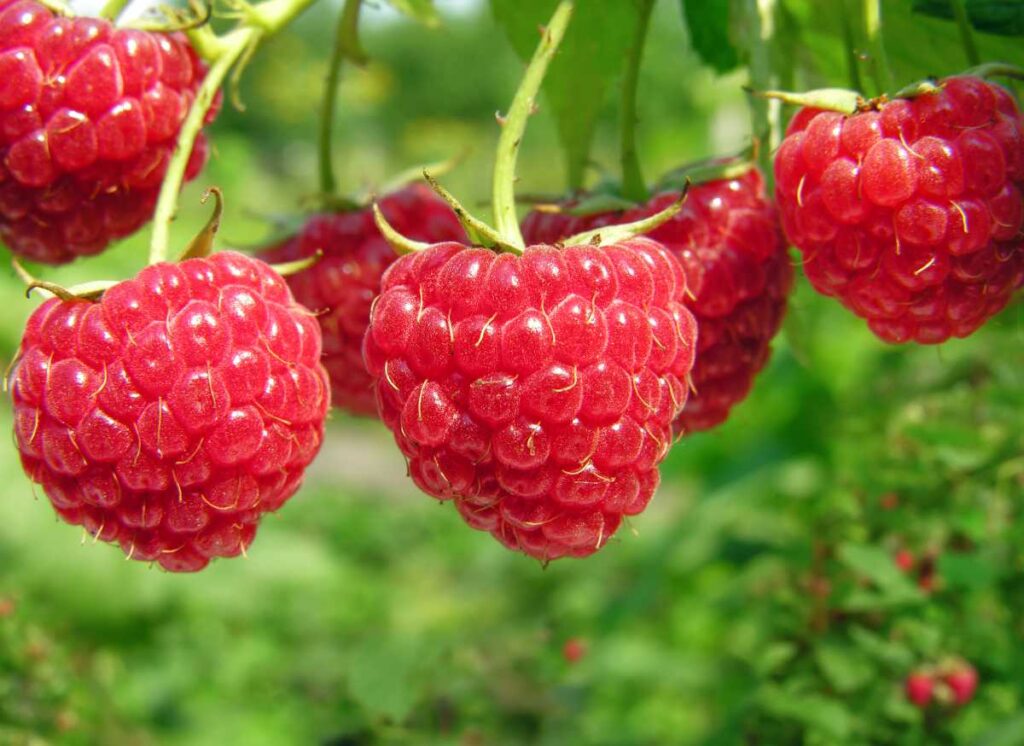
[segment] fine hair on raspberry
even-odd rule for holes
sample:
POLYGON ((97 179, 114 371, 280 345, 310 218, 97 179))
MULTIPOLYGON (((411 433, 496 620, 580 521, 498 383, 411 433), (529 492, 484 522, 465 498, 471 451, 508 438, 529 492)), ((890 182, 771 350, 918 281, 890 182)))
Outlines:
POLYGON ((950 77, 914 98, 885 101, 871 109, 850 115, 807 108, 795 114, 775 159, 776 191, 786 234, 803 255, 804 272, 817 291, 834 297, 863 319, 877 336, 888 342, 940 343, 952 337, 967 337, 1006 305, 1024 281, 1024 120, 1012 95, 1000 86, 972 76, 950 77))
POLYGON ((644 510, 659 483, 658 467, 672 443, 672 422, 686 401, 696 335, 694 318, 682 303, 687 283, 682 267, 660 244, 639 237, 608 246, 528 246, 521 256, 451 243, 436 244, 399 259, 386 271, 364 343, 365 364, 374 376, 380 414, 408 460, 411 477, 422 490, 439 499, 452 500, 469 526, 491 532, 502 544, 544 561, 566 556, 585 557, 604 546, 626 517, 644 510))
POLYGON ((295 303, 283 279, 264 263, 230 251, 204 258, 156 264, 107 290, 99 301, 48 299, 30 316, 10 379, 16 442, 26 474, 43 489, 61 519, 84 527, 94 538, 118 544, 131 559, 156 562, 171 571, 199 571, 213 558, 244 554, 264 513, 277 510, 300 486, 306 468, 320 448, 329 398, 326 374, 320 363, 320 329, 308 311, 295 303))
MULTIPOLYGON (((54 265, 103 251, 111 242, 134 233, 150 219, 184 119, 207 71, 184 35, 115 27, 106 19, 59 16, 35 0, 0 0, 0 203, 0 238, 15 255, 54 265)), ((199 133, 184 173, 185 181, 196 177, 206 162, 208 147, 204 134, 199 133)), ((219 94, 205 117, 208 124, 217 115, 219 94)))
MULTIPOLYGON (((684 303, 695 315, 699 328, 697 356, 693 372, 693 389, 674 425, 678 433, 708 430, 726 420, 732 408, 748 396, 755 378, 770 358, 772 341, 781 326, 792 284, 793 270, 771 201, 766 197, 761 173, 753 166, 735 178, 722 178, 691 185, 679 213, 646 235, 662 243, 683 264, 689 285, 684 303)), ((523 233, 529 242, 555 242, 568 236, 608 225, 638 220, 662 211, 682 196, 678 191, 664 191, 635 209, 574 216, 571 201, 559 212, 531 211, 523 221, 523 233)))
MULTIPOLYGON (((261 257, 272 262, 289 262, 321 255, 311 267, 290 275, 286 279, 296 299, 316 314, 323 333, 323 363, 330 377, 333 405, 356 415, 377 416, 372 376, 366 370, 362 357, 362 342, 369 321, 371 304, 380 291, 381 275, 398 257, 377 228, 370 207, 348 211, 316 214, 308 218, 298 233, 260 253, 261 257)), ((452 209, 424 184, 416 183, 382 197, 377 203, 388 222, 398 231, 411 239, 431 243, 446 241, 465 241, 465 234, 452 209)))

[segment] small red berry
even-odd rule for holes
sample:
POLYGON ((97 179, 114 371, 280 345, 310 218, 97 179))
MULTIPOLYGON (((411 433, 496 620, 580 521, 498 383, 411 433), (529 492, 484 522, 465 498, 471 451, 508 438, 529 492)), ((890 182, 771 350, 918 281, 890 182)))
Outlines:
MULTIPOLYGON (((397 256, 381 235, 374 221, 372 210, 368 208, 347 212, 320 214, 310 217, 299 233, 262 253, 261 257, 271 262, 284 262, 306 258, 322 251, 322 258, 312 267, 289 276, 287 280, 296 299, 316 314, 323 334, 323 363, 330 377, 333 404, 354 414, 377 416, 371 377, 364 366, 361 350, 373 300, 379 293, 381 276, 397 256)), ((431 243, 465 240, 465 234, 453 211, 424 184, 415 184, 383 197, 378 203, 388 222, 400 233, 412 239, 431 243)))
POLYGON ((944 681, 950 688, 953 694, 955 704, 964 705, 973 699, 978 683, 978 675, 976 670, 970 663, 964 663, 956 669, 945 676, 944 681))
MULTIPOLYGON (((648 234, 672 252, 683 264, 690 286, 684 304, 694 313, 699 328, 697 356, 693 374, 694 389, 674 427, 677 432, 707 430, 724 421, 733 407, 748 396, 754 378, 770 358, 770 344, 781 325, 793 272, 771 203, 765 195, 761 174, 754 168, 737 178, 707 182, 691 187, 680 213, 648 234)), ((527 241, 555 242, 574 234, 611 224, 639 220, 667 207, 680 196, 670 192, 658 195, 641 207, 624 213, 601 213, 584 217, 535 210, 526 216, 522 228, 527 241)))
MULTIPOLYGON (((0 75, 5 80, 0 96, 0 238, 14 254, 53 265, 102 251, 112 241, 135 232, 150 219, 180 126, 207 71, 184 35, 117 28, 104 19, 61 17, 36 0, 0 0, 0 75)), ((203 134, 198 135, 184 178, 193 179, 205 164, 208 148, 203 134)), ((207 115, 207 123, 216 116, 217 104, 207 115)))
POLYGON ((934 693, 935 683, 933 677, 926 673, 918 672, 908 676, 905 682, 905 692, 908 699, 919 708, 924 709, 931 701, 934 693))
POLYGON ((214 557, 242 554, 252 541, 262 514, 280 508, 300 486, 305 469, 319 450, 329 398, 327 376, 320 363, 320 330, 311 315, 294 301, 283 279, 264 263, 230 251, 207 258, 156 264, 106 291, 99 301, 47 299, 29 318, 11 377, 15 439, 25 473, 44 490, 61 519, 82 526, 97 539, 118 543, 133 560, 156 561, 171 571, 199 571, 214 557))
POLYGON ((895 510, 899 505, 899 496, 895 493, 890 492, 881 496, 879 500, 880 507, 884 510, 895 510))
POLYGON ((643 511, 659 483, 658 467, 672 443, 671 423, 686 401, 696 334, 694 318, 682 303, 687 282, 681 265, 659 243, 641 238, 603 247, 530 245, 521 256, 443 242, 398 259, 385 273, 364 342, 364 360, 374 379, 379 411, 409 462, 410 476, 423 491, 442 500, 452 499, 468 525, 491 533, 506 546, 542 560, 590 555, 605 545, 625 517, 643 511))
POLYGON ((916 559, 913 553, 906 549, 902 549, 897 551, 894 557, 894 560, 898 568, 905 573, 911 572, 914 568, 916 564, 916 559))
POLYGON ((965 75, 941 80, 937 91, 879 104, 877 109, 848 115, 803 108, 793 119, 775 160, 776 194, 787 236, 803 254, 805 273, 818 292, 835 297, 867 322, 873 332, 887 342, 937 343, 971 334, 1006 305, 1015 290, 1024 283, 1024 118, 1005 88, 965 75))
POLYGON ((588 646, 585 640, 577 637, 567 639, 564 644, 562 652, 564 660, 570 664, 575 664, 585 657, 588 651, 588 646))

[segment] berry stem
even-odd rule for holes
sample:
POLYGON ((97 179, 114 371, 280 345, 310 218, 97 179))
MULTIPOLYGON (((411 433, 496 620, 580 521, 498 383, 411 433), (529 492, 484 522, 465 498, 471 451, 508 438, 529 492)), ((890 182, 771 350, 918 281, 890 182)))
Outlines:
POLYGON ((528 66, 502 126, 502 130, 498 141, 492 188, 492 201, 495 225, 499 234, 507 244, 519 247, 524 245, 517 218, 514 190, 518 152, 525 131, 527 119, 534 110, 536 98, 546 71, 564 35, 573 11, 574 0, 561 0, 547 26, 543 31, 541 41, 528 66))
POLYGON ((849 0, 841 0, 841 10, 840 15, 841 25, 847 59, 847 66, 850 86, 853 90, 860 91, 864 89, 859 60, 856 48, 857 45, 849 0))
POLYGON ((106 19, 113 22, 117 19, 131 0, 107 0, 99 12, 99 17, 106 19))
POLYGON ((341 68, 344 60, 348 59, 358 66, 366 63, 366 56, 358 41, 358 23, 362 0, 346 0, 338 21, 334 45, 328 65, 321 113, 319 135, 319 180, 321 193, 325 195, 333 195, 337 187, 337 183, 332 160, 332 136, 341 68))
POLYGON ((882 31, 881 0, 864 0, 864 19, 867 42, 870 54, 870 60, 872 75, 877 89, 876 93, 880 95, 890 92, 894 87, 893 77, 885 49, 882 31))
POLYGON ((210 61, 211 65, 181 126, 174 153, 169 163, 161 187, 154 215, 154 223, 150 246, 149 264, 167 260, 171 224, 176 213, 178 198, 188 161, 207 112, 227 74, 239 59, 246 58, 263 39, 284 27, 315 0, 268 0, 256 6, 249 6, 242 25, 221 37, 214 36, 208 27, 197 29, 192 37, 201 40, 196 44, 210 61))
POLYGON ((638 16, 632 45, 629 51, 622 86, 621 126, 620 139, 620 156, 622 176, 622 194, 625 198, 639 203, 647 201, 648 193, 636 147, 636 126, 638 122, 637 107, 639 73, 653 6, 654 0, 638 0, 638 16))
MULTIPOLYGON (((756 91, 765 91, 775 87, 773 40, 775 35, 777 0, 747 0, 746 7, 750 22, 749 54, 750 58, 750 84, 756 91)), ((782 102, 774 98, 753 97, 749 100, 752 134, 758 161, 765 178, 770 180, 773 172, 771 165, 772 154, 781 141, 781 124, 782 102)))
POLYGON ((964 0, 950 0, 950 2, 956 22, 958 26, 964 51, 969 65, 974 66, 980 65, 981 61, 977 46, 974 37, 972 28, 964 0))

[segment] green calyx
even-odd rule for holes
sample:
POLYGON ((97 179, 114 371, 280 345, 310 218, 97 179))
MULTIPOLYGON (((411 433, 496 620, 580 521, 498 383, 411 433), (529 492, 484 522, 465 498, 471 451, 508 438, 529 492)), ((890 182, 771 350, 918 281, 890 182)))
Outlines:
MULTIPOLYGON (((431 173, 424 171, 424 176, 435 192, 451 206, 470 238, 475 244, 501 251, 520 254, 525 250, 525 245, 519 228, 514 189, 517 158, 529 116, 535 110, 537 97, 546 71, 564 36, 573 12, 574 0, 561 0, 547 25, 542 31, 541 40, 525 72, 507 115, 499 120, 502 130, 498 141, 492 185, 492 202, 494 226, 474 216, 450 193, 439 184, 431 173)), ((408 253, 426 248, 424 244, 402 237, 390 226, 377 205, 374 205, 375 220, 382 233, 398 253, 408 253)))
POLYGON ((760 91, 748 90, 751 95, 762 98, 778 100, 787 104, 849 114, 853 114, 866 108, 870 108, 869 103, 859 92, 847 89, 835 88, 823 88, 800 93, 775 90, 760 91))

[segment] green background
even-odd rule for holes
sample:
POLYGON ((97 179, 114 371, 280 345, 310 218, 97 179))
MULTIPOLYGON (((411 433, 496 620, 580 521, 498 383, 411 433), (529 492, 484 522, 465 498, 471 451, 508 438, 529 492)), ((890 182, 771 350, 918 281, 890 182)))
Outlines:
MULTIPOLYGON (((216 562, 197 576, 176 576, 131 561, 61 522, 21 472, 13 445, 0 452, 0 744, 520 744, 1024 743, 1024 542, 1020 510, 1024 487, 1024 306, 1018 302, 969 340, 926 348, 888 348, 835 303, 815 295, 801 278, 771 364, 725 426, 678 443, 664 465, 664 484, 652 505, 594 557, 542 566, 465 527, 451 506, 439 506, 415 490, 388 433, 378 424, 334 413, 323 450, 302 491, 279 513, 265 518, 247 558, 216 562), (911 669, 961 655, 980 670, 980 692, 970 706, 919 711, 903 700, 902 681, 911 669), (890 555, 901 546, 935 558, 940 583, 928 594, 894 569, 890 555), (563 657, 563 644, 575 637, 588 651, 576 664, 563 657)), ((439 3, 443 25, 432 29, 371 8, 362 38, 373 62, 344 72, 335 155, 345 188, 359 190, 414 164, 443 159, 469 146, 469 157, 444 182, 471 206, 487 200, 497 112, 506 108, 523 67, 485 6, 439 3)), ((232 247, 257 246, 275 233, 267 221, 301 213, 299 195, 314 193, 316 115, 335 9, 323 1, 261 50, 243 81, 245 112, 225 111, 211 130, 214 156, 206 172, 184 191, 174 241, 183 244, 205 219, 198 200, 204 186, 220 185, 228 201, 220 239, 232 247)), ((719 76, 697 56, 677 2, 659 2, 640 80, 640 152, 649 177, 710 154, 735 152, 749 141, 744 68, 719 76)), ((794 85, 845 84, 836 2, 787 0, 784 49, 794 85)), ((953 25, 910 15, 909 2, 886 2, 887 42, 899 81, 964 67, 953 25)), ((531 124, 520 161, 521 193, 558 193, 565 183, 555 124, 544 106, 531 124)), ((147 231, 98 258, 38 272, 59 283, 128 277, 143 265, 147 231)), ((12 271, 1 271, 0 355, 9 362, 35 300, 26 300, 12 271)), ((588 181, 616 172, 615 81, 601 109, 588 181)), ((985 55, 1024 63, 1017 40, 985 38, 985 55)), ((695 4, 712 16, 728 2, 695 4)), ((10 409, 0 406, 0 427, 10 429, 10 409)))

